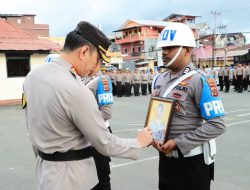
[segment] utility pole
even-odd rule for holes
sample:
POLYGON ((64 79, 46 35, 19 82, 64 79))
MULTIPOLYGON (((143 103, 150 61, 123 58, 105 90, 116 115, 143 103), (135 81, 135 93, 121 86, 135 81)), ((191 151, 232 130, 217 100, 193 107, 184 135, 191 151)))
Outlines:
POLYGON ((216 24, 217 26, 216 21, 216 17, 221 14, 219 13, 221 12, 211 11, 211 14, 214 15, 214 22, 213 37, 213 55, 212 53, 213 61, 213 66, 216 66, 217 64, 216 49, 216 35, 217 37, 216 32, 216 28, 217 28, 216 24))
MULTIPOLYGON (((228 44, 227 36, 227 32, 225 32, 224 40, 225 38, 226 40, 224 42, 223 47, 225 55, 224 58, 224 66, 228 65, 227 64, 227 42, 228 44)), ((222 24, 218 26, 218 29, 221 30, 226 30, 227 25, 226 27, 226 25, 222 25, 222 24)))

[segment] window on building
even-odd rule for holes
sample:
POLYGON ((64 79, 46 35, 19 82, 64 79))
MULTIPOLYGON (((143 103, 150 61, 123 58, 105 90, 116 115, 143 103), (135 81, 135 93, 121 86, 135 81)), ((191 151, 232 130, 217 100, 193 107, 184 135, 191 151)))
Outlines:
POLYGON ((127 48, 126 49, 125 47, 124 52, 127 53, 127 48))
POLYGON ((137 30, 135 30, 135 33, 137 33, 137 30))
POLYGON ((135 52, 135 48, 132 48, 132 52, 135 52))
POLYGON ((126 37, 128 34, 128 32, 125 32, 126 37))
POLYGON ((141 32, 141 29, 139 29, 139 32, 141 32))
POLYGON ((138 52, 141 52, 141 47, 139 46, 138 48, 138 52))
POLYGON ((133 32, 129 31, 129 35, 130 34, 133 32))
POLYGON ((30 70, 30 55, 26 55, 10 54, 6 54, 7 72, 7 76, 10 77, 23 77, 27 75, 30 70))

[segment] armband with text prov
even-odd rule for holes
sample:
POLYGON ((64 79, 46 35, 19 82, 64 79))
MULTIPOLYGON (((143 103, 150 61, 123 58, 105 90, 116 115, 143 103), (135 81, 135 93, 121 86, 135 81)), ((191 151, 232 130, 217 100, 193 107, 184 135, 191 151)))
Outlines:
POLYGON ((202 86, 202 91, 200 101, 200 109, 202 117, 206 120, 225 115, 223 105, 221 99, 220 99, 216 84, 213 78, 206 78, 203 76, 201 77, 203 88, 202 86))
POLYGON ((110 79, 106 77, 99 77, 98 82, 97 90, 97 94, 95 95, 97 95, 98 105, 101 106, 109 104, 113 104, 113 99, 112 88, 112 84, 110 79))

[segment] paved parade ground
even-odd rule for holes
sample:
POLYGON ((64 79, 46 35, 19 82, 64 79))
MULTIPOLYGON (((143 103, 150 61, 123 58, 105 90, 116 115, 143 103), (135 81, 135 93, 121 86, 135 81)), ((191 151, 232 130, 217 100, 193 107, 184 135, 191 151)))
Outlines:
MULTIPOLYGON (((221 93, 222 98, 226 112, 227 132, 217 139, 217 151, 215 167, 215 180, 212 184, 212 190, 250 190, 250 120, 250 92, 245 92, 241 94, 232 91, 229 93, 221 93)), ((0 109, 0 190, 34 190, 34 180, 35 160, 27 134, 24 113, 20 106, 2 106, 0 109)), ((113 158, 111 163, 112 173, 111 178, 113 190, 157 190, 158 176, 157 172, 158 168, 158 153, 151 146, 141 152, 140 160, 134 161, 123 159, 113 158)), ((144 126, 145 119, 150 96, 143 96, 135 97, 129 97, 115 98, 113 113, 113 118, 111 122, 111 126, 114 134, 123 137, 135 137, 136 131, 144 126)))

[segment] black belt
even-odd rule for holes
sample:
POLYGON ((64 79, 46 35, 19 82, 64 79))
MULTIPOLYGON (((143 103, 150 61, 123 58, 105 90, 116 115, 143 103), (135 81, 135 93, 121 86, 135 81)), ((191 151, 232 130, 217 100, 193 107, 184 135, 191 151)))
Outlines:
POLYGON ((58 152, 56 152, 52 154, 47 154, 42 152, 38 150, 38 153, 40 157, 44 160, 51 161, 69 161, 80 160, 88 158, 92 156, 93 154, 92 149, 94 149, 90 146, 83 149, 77 150, 70 150, 64 153, 58 152))

